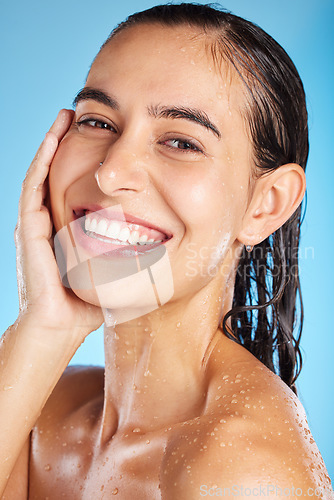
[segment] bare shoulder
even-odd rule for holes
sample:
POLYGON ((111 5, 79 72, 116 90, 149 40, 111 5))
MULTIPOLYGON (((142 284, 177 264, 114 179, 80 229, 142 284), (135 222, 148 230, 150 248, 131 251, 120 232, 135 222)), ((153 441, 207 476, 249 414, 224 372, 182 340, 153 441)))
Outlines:
POLYGON ((41 416, 43 418, 50 413, 60 416, 76 409, 80 406, 99 394, 103 393, 104 379, 104 368, 94 366, 74 365, 67 368, 59 380, 48 400, 45 406, 41 416))
POLYGON ((49 398, 33 430, 32 438, 36 440, 38 434, 42 440, 43 431, 52 435, 60 426, 64 427, 66 421, 73 420, 75 424, 80 426, 80 420, 82 420, 82 413, 84 409, 95 405, 95 401, 103 399, 104 381, 104 368, 91 366, 69 366, 62 375, 49 398))
MULTIPOLYGON (((22 450, 7 485, 2 498, 10 500, 26 499, 29 485, 34 483, 39 475, 35 472, 39 469, 44 470, 45 463, 49 461, 46 451, 54 457, 58 456, 55 442, 60 435, 57 429, 61 428, 66 440, 66 423, 73 414, 75 420, 80 422, 81 410, 90 406, 94 406, 94 401, 99 395, 103 395, 104 369, 99 367, 75 366, 70 366, 65 371, 55 387, 22 450), (79 414, 79 418, 75 416, 79 414)), ((79 432, 83 433, 83 429, 79 427, 79 432)))
POLYGON ((206 496, 270 496, 275 497, 284 495, 289 498, 298 498, 302 490, 302 496, 310 496, 312 490, 315 497, 328 499, 333 498, 331 485, 324 463, 308 426, 304 409, 296 396, 279 377, 274 374, 242 347, 242 351, 237 350, 233 363, 220 362, 218 355, 216 359, 219 370, 215 370, 209 388, 206 408, 202 415, 192 420, 182 423, 166 451, 163 466, 162 490, 166 499, 173 498, 191 499, 206 496))

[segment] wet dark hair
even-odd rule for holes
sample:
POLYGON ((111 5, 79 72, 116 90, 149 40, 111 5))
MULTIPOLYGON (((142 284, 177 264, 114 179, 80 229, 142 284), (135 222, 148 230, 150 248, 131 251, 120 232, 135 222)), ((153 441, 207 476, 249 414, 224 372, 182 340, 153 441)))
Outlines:
MULTIPOLYGON (((168 27, 183 25, 197 28, 206 34, 210 34, 212 55, 216 61, 225 60, 237 71, 245 86, 248 105, 244 112, 253 147, 254 170, 255 178, 268 173, 287 163, 297 163, 305 169, 308 155, 308 137, 307 114, 304 89, 298 73, 292 61, 282 47, 258 26, 219 7, 192 3, 160 5, 132 15, 114 29, 102 48, 117 34, 127 28, 140 24, 153 23, 168 27)), ((251 252, 244 251, 239 261, 236 277, 232 309, 223 318, 221 327, 227 337, 241 344, 269 368, 280 376, 284 382, 296 392, 295 381, 301 370, 302 359, 299 345, 303 321, 303 310, 298 267, 298 253, 301 218, 301 206, 284 225, 263 241, 255 246, 251 252)))

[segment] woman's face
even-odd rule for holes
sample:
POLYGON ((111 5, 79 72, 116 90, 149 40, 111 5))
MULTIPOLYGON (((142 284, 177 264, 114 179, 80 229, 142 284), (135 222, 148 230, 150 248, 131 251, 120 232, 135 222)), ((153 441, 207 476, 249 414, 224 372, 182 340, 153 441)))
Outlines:
POLYGON ((50 191, 53 220, 57 231, 70 222, 95 210, 117 206, 125 213, 143 220, 169 237, 168 241, 161 243, 167 250, 174 281, 174 298, 196 292, 213 279, 219 279, 219 268, 231 263, 231 251, 239 245, 237 238, 248 201, 251 166, 251 144, 246 132, 241 110, 245 102, 241 82, 224 64, 218 69, 212 59, 208 39, 193 29, 183 26, 172 29, 155 25, 143 25, 120 32, 101 52, 93 64, 85 88, 90 89, 78 98, 72 126, 60 145, 50 171, 50 191))

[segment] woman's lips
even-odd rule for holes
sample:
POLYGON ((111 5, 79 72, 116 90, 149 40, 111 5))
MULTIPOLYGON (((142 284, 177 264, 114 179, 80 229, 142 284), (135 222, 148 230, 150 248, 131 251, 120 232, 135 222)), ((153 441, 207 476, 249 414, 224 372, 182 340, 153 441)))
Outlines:
POLYGON ((140 225, 131 223, 124 221, 120 221, 103 217, 99 213, 93 212, 95 213, 87 213, 85 217, 85 232, 90 236, 94 236, 94 232, 97 238, 104 238, 116 240, 127 243, 144 245, 150 243, 160 242, 166 240, 167 236, 162 232, 140 225))
POLYGON ((74 244, 78 250, 81 248, 84 253, 81 257, 88 258, 101 255, 105 257, 131 257, 149 252, 168 241, 170 238, 167 234, 154 228, 148 227, 146 222, 142 226, 142 220, 133 216, 119 212, 113 212, 109 209, 101 209, 97 211, 86 210, 81 208, 73 210, 74 220, 70 225, 74 244), (117 237, 117 228, 123 231, 123 240, 125 235, 131 234, 126 243, 114 241, 118 239, 110 237, 111 234, 117 237), (113 229, 105 234, 99 234, 92 231, 85 231, 85 221, 87 229, 95 227, 98 232, 105 233, 107 224, 113 225, 113 229), (133 240, 142 239, 141 244, 133 240), (113 232, 116 226, 116 233, 113 232), (124 228, 129 228, 124 231, 124 228))
POLYGON ((159 227, 154 224, 150 222, 130 214, 123 212, 123 210, 117 208, 120 206, 116 206, 105 208, 103 208, 97 205, 88 205, 84 206, 73 207, 73 213, 75 218, 82 217, 89 214, 93 214, 109 220, 120 221, 126 222, 130 224, 135 224, 151 230, 155 230, 164 234, 164 239, 168 239, 172 238, 173 234, 169 231, 163 228, 159 227))

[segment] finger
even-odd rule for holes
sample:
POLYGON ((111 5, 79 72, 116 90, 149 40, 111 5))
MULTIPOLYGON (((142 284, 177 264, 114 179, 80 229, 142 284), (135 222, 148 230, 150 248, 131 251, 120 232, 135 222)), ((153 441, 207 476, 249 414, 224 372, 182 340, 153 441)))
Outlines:
MULTIPOLYGON (((71 124, 74 113, 74 111, 72 110, 63 109, 59 111, 56 119, 48 131, 54 133, 59 143, 68 130, 71 124)), ((34 166, 40 155, 40 151, 43 146, 44 140, 38 150, 35 156, 27 173, 28 174, 30 170, 34 168, 34 166)))
POLYGON ((32 211, 40 209, 45 195, 44 183, 49 171, 50 166, 59 143, 68 130, 71 124, 74 112, 71 110, 62 109, 59 113, 55 121, 46 135, 27 173, 23 184, 20 202, 20 212, 24 211, 32 211))
POLYGON ((19 207, 19 213, 39 210, 42 204, 43 198, 43 184, 48 174, 50 165, 58 146, 58 140, 53 132, 48 132, 45 137, 43 142, 40 147, 31 166, 28 171, 25 179, 23 183, 19 207))
POLYGON ((61 141, 63 137, 66 133, 71 125, 74 114, 74 110, 62 109, 58 114, 58 115, 55 121, 51 127, 49 131, 55 134, 59 142, 61 141))

